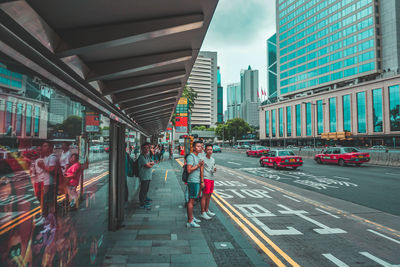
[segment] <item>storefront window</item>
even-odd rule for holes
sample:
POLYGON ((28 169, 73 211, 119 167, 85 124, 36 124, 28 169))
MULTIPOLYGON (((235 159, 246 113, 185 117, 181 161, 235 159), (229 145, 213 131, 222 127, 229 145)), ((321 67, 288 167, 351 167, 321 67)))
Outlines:
POLYGON ((330 132, 336 132, 336 122, 337 124, 336 115, 336 98, 330 98, 329 101, 329 117, 330 121, 329 122, 330 132))
POLYGON ((296 106, 296 136, 301 136, 301 105, 299 104, 297 105, 296 106))
POLYGON ((282 137, 283 137, 283 132, 284 130, 283 127, 284 129, 283 124, 283 108, 279 108, 279 136, 282 137))
POLYGON ((266 121, 266 137, 269 137, 270 133, 270 124, 269 126, 270 122, 269 114, 270 116, 270 111, 266 111, 265 113, 266 121))
POLYGON ((311 103, 306 103, 306 134, 307 136, 311 136, 312 134, 312 118, 311 103))
POLYGON ((351 96, 349 95, 344 95, 343 98, 343 130, 346 132, 351 132, 351 96))
POLYGON ((271 123, 272 125, 271 124, 272 137, 275 137, 276 135, 276 110, 274 109, 275 110, 271 110, 271 123))
POLYGON ((383 109, 382 100, 382 89, 376 89, 372 91, 373 109, 373 124, 374 132, 382 132, 383 130, 383 124, 382 107, 383 109))
POLYGON ((390 105, 389 103, 390 115, 390 130, 393 131, 400 131, 400 85, 397 85, 389 87, 389 97, 390 105))
POLYGON ((358 123, 358 133, 366 133, 366 101, 365 92, 359 92, 361 93, 357 93, 357 105, 358 123))
POLYGON ((17 91, 15 86, 8 88, 12 83, 4 83, 0 89, 0 101, 5 107, 0 112, 0 175, 2 183, 0 185, 0 261, 2 266, 89 266, 93 264, 100 265, 107 248, 105 237, 108 227, 108 220, 109 134, 110 119, 71 96, 66 95, 61 88, 50 86, 51 82, 44 77, 37 79, 32 76, 32 72, 16 62, 1 64, 8 72, 2 76, 3 80, 12 80, 8 73, 18 74, 23 82, 17 91), (38 87, 37 81, 44 83, 38 87), (29 94, 24 94, 29 88, 29 94))
POLYGON ((324 129, 323 124, 323 102, 322 100, 318 100, 317 103, 317 132, 319 135, 323 133, 324 129))
POLYGON ((291 115, 291 107, 289 106, 287 107, 286 108, 286 119, 287 135, 289 138, 292 134, 291 115))

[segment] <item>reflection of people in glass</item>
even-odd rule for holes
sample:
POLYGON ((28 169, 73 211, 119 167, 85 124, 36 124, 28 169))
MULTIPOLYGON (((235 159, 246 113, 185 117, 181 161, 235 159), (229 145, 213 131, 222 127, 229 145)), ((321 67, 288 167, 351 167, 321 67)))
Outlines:
POLYGON ((78 195, 76 189, 79 184, 81 173, 82 168, 80 163, 79 162, 79 157, 77 153, 73 153, 70 157, 69 159, 69 163, 66 168, 67 168, 64 174, 65 177, 67 181, 67 187, 70 204, 71 207, 77 206, 78 195))
POLYGON ((43 205, 44 185, 44 181, 46 177, 47 174, 43 168, 39 167, 39 162, 43 162, 44 158, 39 148, 38 151, 39 157, 33 162, 31 167, 30 174, 31 177, 34 190, 34 194, 38 200, 41 206, 41 207, 43 211, 43 205))
POLYGON ((62 147, 62 152, 60 156, 60 164, 63 174, 66 170, 67 163, 68 165, 69 163, 69 159, 71 155, 71 151, 70 151, 68 142, 63 142, 62 147))
POLYGON ((43 175, 44 179, 44 185, 43 209, 42 211, 45 218, 48 215, 49 211, 53 213, 55 212, 55 198, 56 194, 55 183, 57 178, 56 176, 57 156, 53 152, 53 145, 47 141, 42 144, 42 155, 45 157, 41 160, 39 160, 37 166, 45 171, 43 175))

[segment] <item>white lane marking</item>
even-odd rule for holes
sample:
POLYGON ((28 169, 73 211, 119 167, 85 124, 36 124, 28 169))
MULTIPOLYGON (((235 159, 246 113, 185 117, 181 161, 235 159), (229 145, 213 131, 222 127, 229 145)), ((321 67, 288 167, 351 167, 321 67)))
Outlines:
POLYGON ((255 182, 250 180, 246 181, 253 184, 258 184, 255 182))
POLYGON ((398 176, 400 174, 389 173, 385 173, 385 174, 398 176))
POLYGON ((331 254, 329 253, 325 253, 327 254, 322 254, 322 256, 323 256, 329 260, 337 266, 342 267, 348 267, 350 266, 346 264, 331 254))
POLYGON ((381 265, 381 266, 388 267, 399 267, 400 265, 394 265, 387 262, 367 252, 358 252, 362 255, 368 258, 381 265))
POLYGON ((232 162, 228 161, 230 162, 226 162, 229 163, 237 165, 242 165, 240 163, 232 162))
POLYGON ((332 176, 335 178, 341 179, 350 180, 349 178, 338 176, 332 176))
POLYGON ((324 210, 317 208, 315 209, 317 210, 328 215, 338 219, 341 218, 337 216, 324 210))
POLYGON ((296 199, 286 195, 282 195, 282 196, 292 200, 296 202, 302 202, 296 199))
POLYGON ((366 230, 382 237, 392 241, 398 244, 400 244, 400 241, 397 240, 382 234, 371 229, 366 230))
POLYGON ((263 188, 268 190, 269 191, 274 192, 276 191, 265 186, 263 186, 263 188))

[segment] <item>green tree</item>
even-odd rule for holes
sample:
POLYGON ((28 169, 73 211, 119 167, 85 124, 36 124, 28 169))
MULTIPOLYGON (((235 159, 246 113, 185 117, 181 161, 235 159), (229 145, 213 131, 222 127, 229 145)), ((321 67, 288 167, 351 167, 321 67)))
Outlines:
POLYGON ((70 116, 60 124, 55 126, 55 131, 58 132, 63 132, 67 134, 70 138, 74 138, 77 136, 81 135, 82 129, 82 118, 78 116, 70 116))
POLYGON ((225 138, 223 139, 228 140, 232 141, 233 139, 237 140, 241 139, 243 135, 245 135, 253 130, 247 122, 240 118, 234 118, 236 119, 228 120, 225 124, 221 124, 217 125, 217 127, 215 131, 217 135, 220 139, 225 138))

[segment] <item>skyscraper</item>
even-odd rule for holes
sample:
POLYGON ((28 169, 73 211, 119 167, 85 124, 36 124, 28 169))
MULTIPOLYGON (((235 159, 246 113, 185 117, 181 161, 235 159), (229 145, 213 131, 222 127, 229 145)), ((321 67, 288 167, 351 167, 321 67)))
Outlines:
POLYGON ((217 120, 217 52, 200 51, 188 80, 188 84, 198 95, 192 110, 191 121, 192 126, 213 126, 217 120))
POLYGON ((220 66, 219 68, 218 66, 217 79, 217 122, 219 123, 223 123, 224 119, 223 106, 223 88, 221 82, 220 66))
POLYGON ((355 145, 394 144, 399 137, 400 129, 400 116, 397 111, 400 104, 399 48, 400 5, 398 1, 348 0, 337 1, 329 0, 296 1, 292 0, 276 0, 277 22, 277 48, 278 102, 265 104, 260 111, 260 138, 278 143, 284 140, 300 144, 322 144, 328 141, 345 142, 355 145))
POLYGON ((240 83, 235 83, 233 84, 228 84, 227 87, 227 120, 228 120, 241 117, 240 107, 242 102, 242 98, 241 89, 240 83))
POLYGON ((248 123, 253 126, 259 126, 259 117, 258 108, 260 104, 259 100, 258 91, 259 87, 258 74, 258 70, 252 70, 250 65, 247 70, 242 70, 240 76, 241 84, 240 82, 242 99, 241 110, 241 117, 248 123))
POLYGON ((267 96, 269 101, 271 102, 275 102, 277 97, 277 53, 276 38, 276 34, 273 34, 267 41, 267 96))

